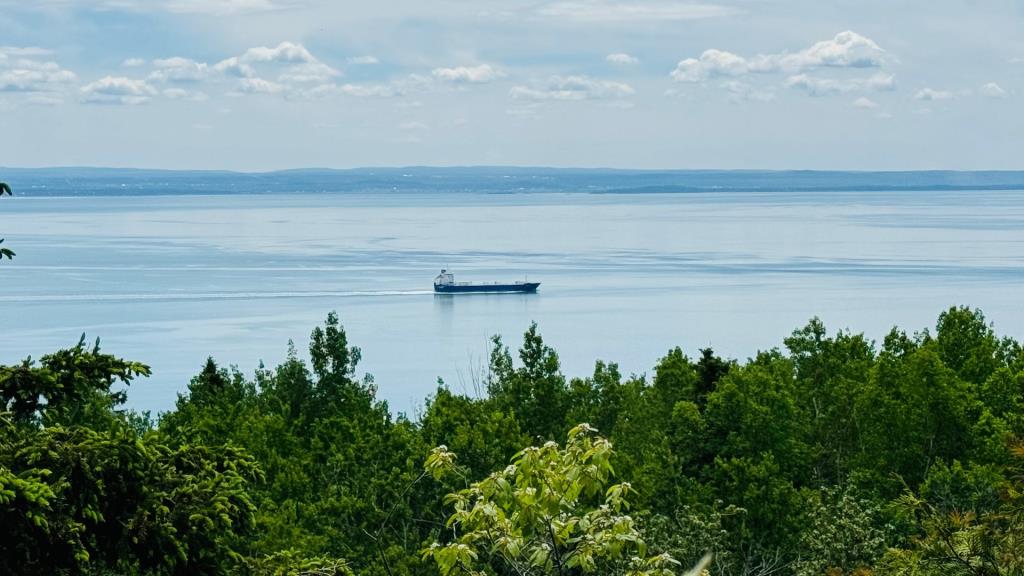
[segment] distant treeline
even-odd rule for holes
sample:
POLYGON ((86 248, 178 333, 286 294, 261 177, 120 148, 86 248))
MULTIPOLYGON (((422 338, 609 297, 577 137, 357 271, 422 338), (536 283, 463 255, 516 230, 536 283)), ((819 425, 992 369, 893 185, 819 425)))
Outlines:
POLYGON ((491 194, 560 192, 575 193, 791 192, 1005 190, 1024 190, 1024 171, 897 171, 889 172, 847 171, 685 170, 634 170, 512 167, 408 167, 404 168, 310 169, 253 173, 222 171, 189 171, 89 168, 4 169, 5 175, 22 196, 115 196, 380 192, 428 193, 437 192, 487 193, 491 194))
POLYGON ((0 574, 260 574, 478 575, 685 574, 694 565, 712 575, 1007 575, 1024 573, 1024 355, 1020 342, 997 335, 979 310, 952 308, 941 314, 934 329, 911 333, 894 328, 879 344, 847 330, 830 334, 816 318, 783 339, 782 346, 741 361, 722 358, 707 348, 690 357, 678 348, 667 351, 650 377, 621 375, 616 365, 597 361, 592 376, 568 379, 534 324, 515 353, 496 336, 478 398, 453 393, 441 381, 416 421, 392 416, 371 378, 356 375, 360 354, 333 313, 312 332, 308 365, 292 349, 277 368, 260 368, 251 377, 208 361, 170 412, 155 417, 123 409, 123 384, 150 373, 146 366, 107 355, 86 343, 0 370, 0 574))

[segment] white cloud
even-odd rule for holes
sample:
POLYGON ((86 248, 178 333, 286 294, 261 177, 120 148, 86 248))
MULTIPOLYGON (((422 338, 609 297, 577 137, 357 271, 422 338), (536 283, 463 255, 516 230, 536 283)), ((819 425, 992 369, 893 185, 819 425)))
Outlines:
POLYGON ((1009 94, 1000 86, 994 82, 990 82, 985 84, 979 89, 979 93, 984 96, 991 98, 1005 98, 1009 94))
POLYGON ((378 64, 379 60, 375 57, 370 55, 360 56, 350 57, 346 59, 347 63, 355 65, 369 65, 378 64))
POLYGON ((419 121, 408 121, 400 124, 398 129, 405 131, 420 131, 427 130, 428 126, 424 123, 419 121))
POLYGON ((489 83, 505 75, 488 64, 483 64, 475 66, 462 66, 447 68, 436 68, 432 70, 433 77, 444 81, 459 83, 489 83))
POLYGON ((876 91, 894 91, 896 88, 896 84, 894 75, 879 72, 871 76, 864 84, 865 87, 876 91))
POLYGON ((831 95, 849 91, 849 86, 842 81, 831 79, 814 78, 805 74, 799 74, 787 78, 784 84, 788 87, 802 90, 813 96, 831 95))
POLYGON ((22 49, 6 47, 0 49, 0 53, 3 57, 0 61, 0 92, 24 92, 28 93, 51 92, 57 92, 65 89, 77 80, 76 74, 63 68, 53 61, 41 61, 25 57, 28 54, 42 54, 32 49, 22 49), (11 56, 17 58, 12 61, 11 56))
POLYGON ((301 44, 285 41, 273 47, 259 46, 250 48, 240 55, 227 58, 215 64, 212 69, 227 76, 239 78, 239 93, 284 94, 288 96, 316 98, 333 92, 336 87, 329 83, 343 74, 340 71, 320 61, 301 44), (266 79, 271 74, 276 74, 276 80, 271 81, 266 79))
POLYGON ((322 83, 327 82, 333 78, 341 75, 341 73, 327 65, 320 62, 298 64, 289 67, 278 77, 278 81, 284 83, 322 83))
POLYGON ((156 69, 149 76, 148 80, 160 82, 198 82, 208 77, 211 71, 208 64, 181 57, 172 57, 164 59, 157 59, 153 61, 153 65, 156 69))
POLYGON ((285 91, 285 86, 281 84, 261 78, 255 77, 251 78, 244 78, 239 81, 239 89, 242 93, 263 94, 278 94, 285 91))
POLYGON ((934 101, 949 100, 955 97, 953 93, 949 91, 932 89, 933 88, 925 88, 920 90, 914 95, 914 99, 921 101, 934 101))
POLYGON ((632 65, 638 63, 640 59, 625 53, 614 53, 606 55, 606 62, 617 65, 632 65))
POLYGON ((800 74, 791 76, 786 79, 785 84, 788 87, 805 91, 812 96, 825 96, 860 91, 890 91, 895 90, 895 77, 890 74, 879 73, 867 78, 838 79, 813 77, 806 74, 800 74))
MULTIPOLYGON (((331 96, 337 96, 363 98, 391 98, 404 96, 410 93, 427 89, 433 83, 431 78, 413 74, 386 83, 366 84, 347 83, 343 84, 326 83, 312 88, 299 91, 296 95, 305 98, 319 98, 331 96)), ((413 107, 420 107, 423 103, 416 101, 403 103, 404 106, 413 107)))
POLYGON ((879 67, 884 63, 886 55, 884 50, 874 41, 855 32, 847 30, 838 34, 832 39, 818 42, 810 47, 795 54, 783 54, 777 56, 780 66, 785 70, 801 70, 818 67, 831 67, 852 68, 879 67))
POLYGON ((135 67, 140 67, 145 64, 145 60, 141 58, 129 58, 122 61, 121 66, 130 68, 135 67))
POLYGON ((711 77, 722 76, 736 76, 745 74, 750 70, 746 59, 733 53, 714 49, 709 49, 702 53, 699 59, 689 58, 683 60, 678 63, 676 69, 671 73, 671 77, 677 82, 701 82, 711 77))
POLYGON ((857 108, 864 109, 874 109, 879 107, 878 103, 866 97, 860 97, 853 101, 852 105, 857 108))
POLYGON ((516 86, 511 89, 510 96, 515 99, 540 101, 545 100, 580 100, 625 98, 633 95, 635 91, 630 85, 620 82, 594 79, 584 76, 554 76, 545 84, 539 87, 516 86))
POLYGON ((542 5, 536 11, 540 16, 582 22, 605 23, 619 24, 625 22, 650 21, 657 22, 702 19, 732 15, 737 13, 736 9, 725 6, 668 0, 645 0, 639 1, 619 0, 564 0, 542 5))
POLYGON ((226 75, 242 78, 250 78, 256 75, 255 69, 248 64, 241 62, 239 57, 230 57, 215 64, 214 69, 226 75))
POLYGON ((280 43, 275 47, 257 47, 249 48, 239 59, 244 62, 304 62, 308 63, 317 61, 307 49, 300 44, 285 41, 280 43))
POLYGON ((80 90, 83 96, 83 101, 88 103, 137 105, 149 102, 153 96, 157 94, 156 90, 144 80, 121 77, 107 76, 84 86, 80 90))
POLYGON ((345 96, 362 97, 374 97, 387 98, 395 96, 400 93, 392 86, 381 84, 345 84, 337 87, 337 93, 345 96))
POLYGON ((705 50, 699 58, 687 58, 680 61, 670 75, 677 82, 701 82, 713 77, 726 76, 738 76, 750 73, 787 72, 791 73, 823 67, 851 68, 880 67, 886 62, 886 54, 874 41, 851 31, 838 33, 833 39, 818 42, 808 48, 795 53, 763 54, 749 58, 727 51, 716 49, 705 50))

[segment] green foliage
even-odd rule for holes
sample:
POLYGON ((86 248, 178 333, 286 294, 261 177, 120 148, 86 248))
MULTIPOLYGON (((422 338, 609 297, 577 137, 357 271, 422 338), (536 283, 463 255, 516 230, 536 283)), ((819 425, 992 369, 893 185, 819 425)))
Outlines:
POLYGON ((514 366, 510 352, 498 335, 492 339, 492 352, 490 358, 490 372, 487 383, 488 393, 497 406, 505 411, 513 413, 522 424, 522 428, 532 439, 549 440, 560 437, 566 428, 565 419, 569 395, 564 376, 560 374, 558 357, 554 350, 544 344, 534 322, 524 335, 523 345, 518 354, 522 363, 518 368, 514 366))
POLYGON ((84 344, 0 369, 0 574, 238 575, 359 574, 397 576, 462 573, 525 576, 529 574, 679 573, 696 562, 714 576, 1020 574, 1024 534, 1023 472, 1016 438, 1024 437, 1024 349, 1013 338, 999 337, 980 311, 960 307, 943 312, 933 332, 891 330, 879 345, 848 330, 831 333, 815 318, 783 340, 784 345, 740 362, 719 357, 708 347, 693 360, 672 347, 648 375, 621 375, 617 364, 597 361, 592 374, 568 380, 534 324, 526 331, 517 354, 495 337, 483 398, 454 394, 441 383, 416 422, 392 415, 370 377, 357 374, 360 357, 334 312, 311 333, 308 364, 290 344, 286 361, 248 376, 208 359, 171 411, 157 417, 123 410, 127 385, 150 370, 84 344), (577 422, 593 422, 605 438, 577 422))
POLYGON ((45 414, 47 423, 82 423, 91 417, 103 417, 105 413, 124 402, 126 395, 123 390, 111 391, 111 387, 118 382, 128 385, 136 376, 149 376, 150 368, 142 363, 126 361, 100 352, 98 338, 91 349, 86 347, 84 334, 76 346, 43 356, 37 365, 30 357, 17 366, 0 366, 0 411, 9 412, 16 423, 38 422, 45 414))
MULTIPOLYGON (((678 563, 668 554, 650 555, 633 518, 626 514, 631 487, 628 483, 609 484, 613 473, 611 444, 583 423, 569 431, 565 449, 552 442, 525 449, 515 456, 510 465, 465 489, 448 495, 445 502, 455 509, 446 524, 455 537, 447 543, 435 542, 424 551, 424 557, 435 561, 442 576, 453 574, 481 574, 508 568, 521 575, 581 573, 660 575, 672 574, 678 563)), ((432 474, 450 464, 452 458, 445 448, 435 450, 425 464, 432 474)))
POLYGON ((385 403, 376 401, 372 380, 355 376, 360 351, 350 346, 336 314, 329 314, 324 325, 313 330, 310 340, 311 371, 291 348, 286 361, 274 371, 259 369, 254 382, 247 381, 241 374, 221 369, 210 359, 177 402, 176 410, 161 417, 160 430, 173 443, 219 443, 242 447, 257 460, 265 476, 252 490, 257 507, 255 536, 245 542, 244 554, 259 558, 273 558, 290 549, 315 558, 347 559, 361 572, 408 566, 426 535, 413 518, 431 519, 427 510, 414 515, 411 508, 417 499, 436 495, 405 491, 415 480, 424 454, 419 431, 409 421, 393 419, 385 403))
POLYGON ((819 484, 839 482, 849 473, 852 465, 851 460, 858 451, 858 419, 857 400, 864 391, 875 356, 872 344, 861 335, 841 331, 831 338, 827 336, 824 325, 815 317, 807 325, 784 340, 795 368, 794 401, 805 414, 809 424, 808 435, 809 447, 815 455, 813 462, 812 481, 819 484))
POLYGON ((885 481, 896 476, 913 485, 921 482, 936 458, 955 459, 969 448, 971 423, 977 418, 977 404, 968 383, 958 379, 954 371, 945 366, 932 339, 923 339, 900 358, 883 351, 858 402, 858 416, 872 425, 860 427, 861 450, 856 463, 860 469, 877 471, 876 481, 889 490, 899 488, 895 483, 885 481))
POLYGON ((492 402, 476 401, 468 397, 453 394, 444 387, 439 387, 434 397, 429 400, 426 410, 420 421, 420 432, 425 445, 444 445, 459 455, 459 462, 465 469, 465 474, 470 477, 481 477, 507 462, 513 455, 530 442, 529 437, 520 430, 519 421, 510 414, 503 412, 492 402))
POLYGON ((1024 574, 1024 465, 1024 445, 1018 444, 1012 449, 1017 460, 1003 477, 990 468, 973 466, 964 469, 957 461, 952 466, 938 465, 930 473, 919 494, 909 490, 897 501, 899 508, 913 518, 916 532, 907 547, 891 549, 880 563, 880 573, 898 575, 961 575, 998 576, 1024 574))
POLYGON ((845 574, 867 569, 875 565, 895 539, 897 529, 888 519, 883 505, 859 494, 848 486, 825 489, 810 496, 806 529, 802 532, 798 546, 800 559, 795 562, 794 571, 798 576, 818 576, 828 573, 845 574))
POLYGON ((257 558, 247 558, 243 569, 238 571, 248 576, 353 576, 353 572, 344 561, 322 556, 306 557, 300 551, 293 549, 287 549, 265 556, 257 558))
POLYGON ((155 434, 138 431, 126 417, 112 410, 124 397, 108 389, 116 382, 126 382, 136 375, 149 373, 144 366, 85 349, 81 342, 76 347, 44 357, 38 367, 29 360, 14 368, 0 368, 0 387, 7 402, 0 427, 0 574, 120 573, 143 574, 220 574, 235 564, 238 557, 231 545, 252 526, 255 508, 247 488, 260 476, 255 461, 237 449, 200 446, 169 447, 155 434))
POLYGON ((960 378, 970 383, 979 384, 985 381, 1000 365, 999 351, 1000 345, 991 326, 986 324, 984 315, 979 309, 972 310, 966 307, 955 307, 940 314, 937 324, 935 341, 941 358, 945 366, 957 373, 960 378))
POLYGON ((734 505, 725 506, 720 500, 709 504, 694 506, 687 505, 678 509, 670 516, 656 515, 647 520, 643 528, 653 550, 667 552, 684 565, 694 565, 710 554, 711 561, 707 568, 710 573, 723 576, 747 572, 739 564, 739 559, 734 551, 739 541, 736 536, 727 529, 726 525, 742 525, 742 518, 747 511, 734 505))

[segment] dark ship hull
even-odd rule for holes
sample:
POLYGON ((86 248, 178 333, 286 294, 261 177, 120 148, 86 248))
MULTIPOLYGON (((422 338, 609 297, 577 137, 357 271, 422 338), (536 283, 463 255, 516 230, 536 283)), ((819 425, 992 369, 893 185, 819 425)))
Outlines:
POLYGON ((540 285, 540 282, 517 282, 510 284, 463 283, 453 284, 434 284, 434 289, 435 293, 449 294, 464 293, 535 293, 540 285))

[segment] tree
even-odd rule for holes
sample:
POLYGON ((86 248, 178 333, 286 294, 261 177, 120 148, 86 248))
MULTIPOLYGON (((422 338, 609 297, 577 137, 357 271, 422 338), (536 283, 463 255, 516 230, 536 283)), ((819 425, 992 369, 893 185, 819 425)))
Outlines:
POLYGON ((261 474, 253 459, 237 448, 185 444, 173 447, 118 409, 125 399, 124 393, 110 388, 149 373, 147 366, 98 352, 100 346, 85 347, 84 338, 74 347, 44 356, 38 365, 29 359, 15 367, 0 365, 0 574, 97 574, 112 573, 161 575, 222 574, 237 565, 239 557, 234 547, 253 525, 255 507, 248 489, 261 474))
POLYGON ((1011 467, 1009 476, 1000 488, 1000 500, 997 507, 989 510, 951 507, 908 490, 897 502, 901 509, 912 517, 917 532, 906 548, 891 549, 880 562, 878 573, 885 576, 1017 576, 1024 573, 1024 465, 1024 444, 1016 443, 1011 447, 1017 463, 1011 467))
POLYGON ((824 325, 819 318, 814 318, 804 327, 796 331, 783 341, 791 353, 796 372, 796 400, 808 417, 809 442, 816 454, 813 472, 814 479, 820 484, 841 482, 849 472, 851 458, 857 450, 857 437, 856 400, 863 390, 875 358, 873 346, 863 335, 841 331, 829 338, 824 325))
POLYGON ((565 418, 568 408, 569 392, 562 374, 557 353, 543 342, 536 323, 532 323, 524 336, 522 346, 519 351, 521 366, 515 367, 509 350, 498 335, 492 338, 492 350, 490 356, 490 370, 487 385, 489 395, 501 409, 516 416, 525 432, 535 439, 548 440, 560 437, 566 429, 565 418))
POLYGON ((972 424, 978 422, 980 404, 973 396, 967 383, 962 380, 942 360, 934 339, 923 338, 918 344, 893 350, 883 348, 862 393, 857 398, 856 414, 861 424, 858 429, 859 452, 854 459, 858 474, 864 477, 878 493, 891 497, 898 496, 904 483, 916 487, 923 481, 930 467, 940 458, 950 461, 960 458, 972 447, 972 424))
POLYGON ((464 396, 454 394, 444 387, 439 387, 433 398, 429 399, 426 411, 419 423, 419 430, 426 446, 446 445, 459 456, 460 464, 466 468, 472 477, 482 476, 507 462, 523 446, 529 444, 530 438, 521 431, 517 419, 497 408, 494 403, 487 400, 477 400, 464 396))
MULTIPOLYGON (((634 519, 626 513, 632 489, 628 483, 611 484, 613 447, 586 423, 569 430, 564 450, 553 442, 521 450, 509 466, 462 490, 448 495, 445 501, 455 509, 446 523, 452 534, 451 541, 434 543, 424 551, 424 557, 434 560, 442 576, 513 572, 521 576, 556 574, 562 576, 582 573, 648 575, 670 575, 679 563, 667 554, 651 555, 634 519)), ((424 466, 428 472, 441 476, 454 465, 455 455, 442 446, 433 451, 424 466)))
MULTIPOLYGON (((5 194, 10 196, 12 195, 12 191, 10 187, 7 183, 0 182, 0 198, 5 194)), ((0 261, 5 257, 12 259, 15 254, 14 252, 4 247, 0 247, 0 261)), ((0 243, 1 245, 5 239, 0 238, 0 243)))
POLYGON ((45 417, 47 423, 83 424, 90 416, 107 417, 112 409, 126 401, 125 390, 110 390, 116 383, 129 384, 136 376, 149 376, 150 370, 146 364, 128 361, 100 352, 99 340, 90 348, 86 346, 84 333, 77 345, 42 357, 38 364, 29 357, 17 366, 0 366, 0 411, 8 412, 16 423, 41 423, 45 417))
POLYGON ((696 391, 696 400, 701 406, 705 402, 707 395, 714 391, 717 386, 719 381, 727 374, 734 363, 723 359, 715 355, 713 349, 709 347, 700 349, 701 357, 696 366, 696 369, 699 376, 698 385, 696 391))
POLYGON ((824 574, 857 574, 859 570, 865 573, 878 561, 892 542, 896 528, 886 520, 881 504, 862 496, 847 486, 830 488, 813 493, 809 499, 807 526, 801 535, 799 546, 801 558, 796 562, 795 573, 799 576, 820 576, 824 574))
POLYGON ((163 417, 160 428, 172 444, 239 445, 256 459, 265 475, 253 490, 258 506, 254 535, 246 541, 244 552, 278 567, 279 555, 295 550, 312 558, 348 559, 359 574, 386 570, 377 563, 419 562, 414 554, 424 538, 406 492, 426 452, 417 429, 405 418, 393 418, 385 402, 377 400, 371 378, 356 378, 359 349, 351 345, 337 314, 331 311, 323 325, 313 329, 310 339, 311 368, 299 358, 290 343, 287 359, 275 371, 258 370, 255 382, 248 382, 240 373, 221 370, 211 359, 178 400, 176 411, 163 417))
POLYGON ((944 364, 955 372, 961 379, 974 384, 980 384, 999 367, 1000 360, 999 355, 1000 344, 991 326, 987 324, 983 313, 977 309, 972 310, 967 307, 953 307, 940 314, 937 322, 935 339, 939 354, 944 364))

